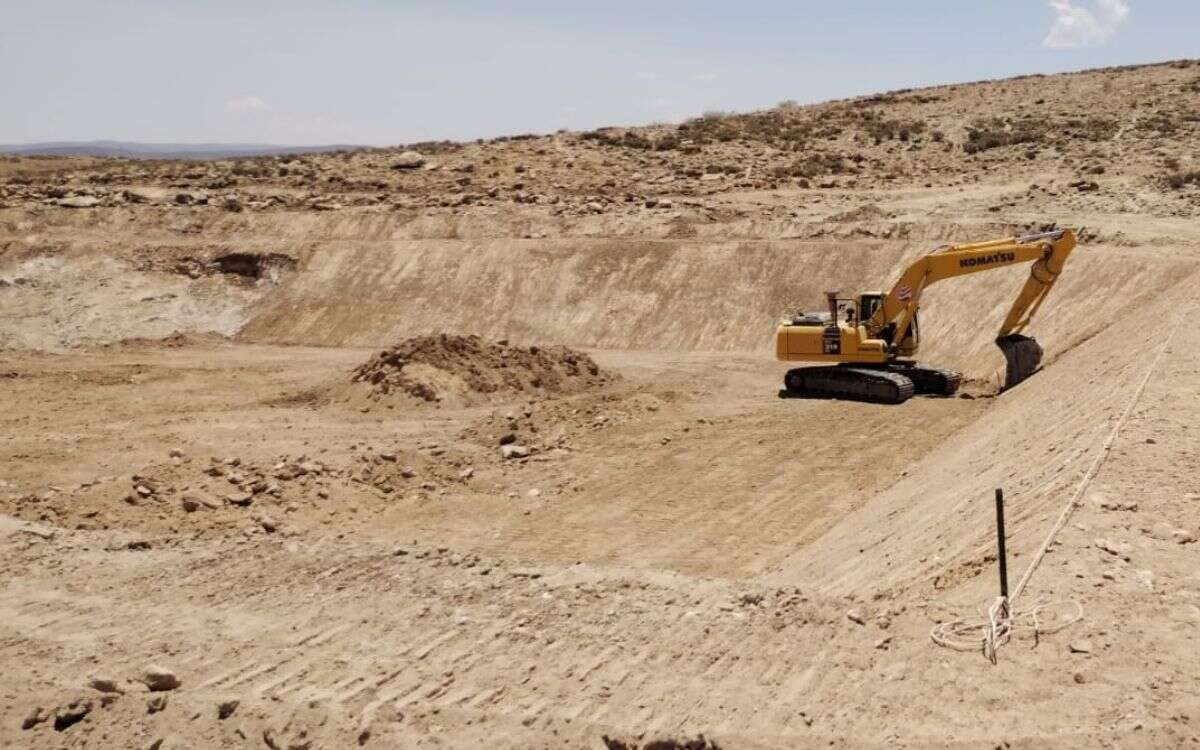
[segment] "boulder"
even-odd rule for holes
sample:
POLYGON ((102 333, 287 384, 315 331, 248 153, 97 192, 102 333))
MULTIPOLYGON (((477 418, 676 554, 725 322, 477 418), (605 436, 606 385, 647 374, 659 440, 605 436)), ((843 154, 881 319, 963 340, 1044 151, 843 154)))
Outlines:
POLYGON ((392 169, 403 170, 420 168, 425 165, 426 161, 425 157, 418 152, 409 150, 401 153, 392 163, 392 169))
POLYGON ((152 664, 144 669, 139 679, 153 692, 162 692, 176 689, 182 684, 174 672, 161 666, 152 664))
POLYGON ((73 197, 62 198, 56 201, 56 204, 61 207, 74 208, 91 208, 97 206, 101 203, 100 199, 93 196, 71 196, 73 197))

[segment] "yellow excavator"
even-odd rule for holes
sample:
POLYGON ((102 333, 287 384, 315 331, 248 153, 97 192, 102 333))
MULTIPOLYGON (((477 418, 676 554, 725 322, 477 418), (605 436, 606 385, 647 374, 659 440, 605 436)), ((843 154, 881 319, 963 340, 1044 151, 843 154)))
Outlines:
POLYGON ((949 278, 1032 262, 1030 275, 1008 313, 996 341, 1007 362, 1004 389, 1009 389, 1030 376, 1041 365, 1042 349, 1035 339, 1020 334, 1057 280, 1077 239, 1071 229, 1061 229, 1029 235, 939 248, 910 264, 886 295, 882 291, 861 293, 857 298, 841 298, 838 292, 827 292, 828 312, 802 313, 780 324, 775 335, 777 360, 823 363, 787 371, 783 395, 846 399, 897 404, 905 401, 915 393, 953 395, 962 379, 959 373, 916 363, 913 359, 919 344, 918 312, 923 292, 934 283, 949 278))

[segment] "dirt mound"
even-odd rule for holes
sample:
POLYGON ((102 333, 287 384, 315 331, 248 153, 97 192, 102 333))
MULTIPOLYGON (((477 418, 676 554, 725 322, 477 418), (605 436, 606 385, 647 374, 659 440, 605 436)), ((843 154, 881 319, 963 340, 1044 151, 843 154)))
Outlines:
POLYGON ((580 392, 612 382, 615 376, 605 372, 586 354, 564 346, 511 346, 507 341, 489 342, 478 336, 440 334, 409 338, 379 353, 354 370, 352 382, 369 385, 371 396, 377 399, 401 393, 428 402, 438 402, 454 397, 469 399, 473 396, 509 393, 567 394, 580 392))

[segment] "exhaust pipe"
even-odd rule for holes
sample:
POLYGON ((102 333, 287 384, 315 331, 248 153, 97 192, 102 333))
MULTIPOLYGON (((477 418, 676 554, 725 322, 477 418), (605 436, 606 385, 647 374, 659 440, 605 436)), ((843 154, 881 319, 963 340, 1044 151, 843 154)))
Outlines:
POLYGON ((1039 367, 1042 359, 1043 351, 1041 347, 1034 338, 1016 334, 1011 334, 996 339, 996 344, 1001 350, 1006 360, 1006 375, 1004 384, 1001 390, 1008 390, 1031 376, 1039 367))

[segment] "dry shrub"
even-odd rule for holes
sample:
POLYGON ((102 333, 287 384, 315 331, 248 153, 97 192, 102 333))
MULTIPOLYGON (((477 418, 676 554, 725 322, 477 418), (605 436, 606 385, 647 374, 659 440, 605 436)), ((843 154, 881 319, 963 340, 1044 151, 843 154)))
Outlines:
POLYGON ((1190 170, 1188 171, 1181 171, 1170 174, 1165 177, 1165 182, 1168 187, 1174 190, 1179 190, 1188 185, 1200 185, 1200 170, 1190 170))
POLYGON ((1045 138, 1046 126, 1039 121, 1024 120, 1010 124, 999 118, 978 119, 968 128, 967 139, 963 146, 965 153, 972 154, 999 147, 1027 143, 1041 143, 1045 138))

